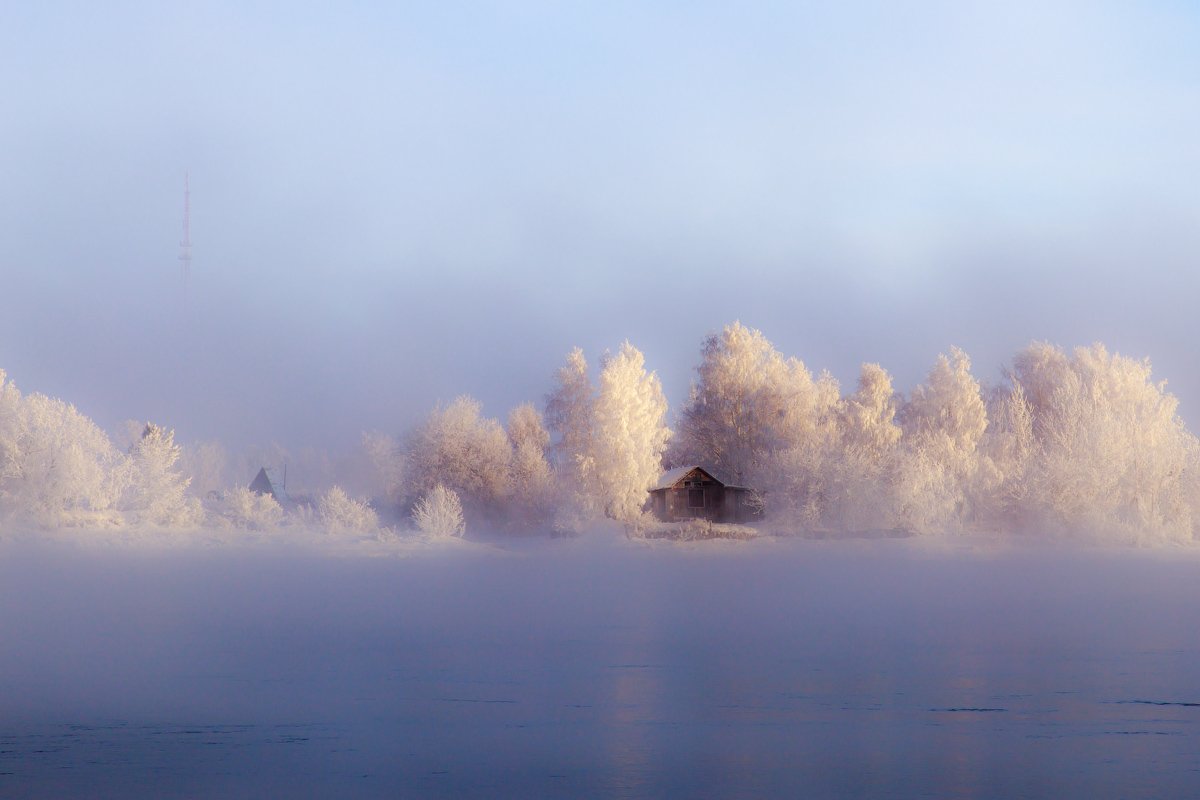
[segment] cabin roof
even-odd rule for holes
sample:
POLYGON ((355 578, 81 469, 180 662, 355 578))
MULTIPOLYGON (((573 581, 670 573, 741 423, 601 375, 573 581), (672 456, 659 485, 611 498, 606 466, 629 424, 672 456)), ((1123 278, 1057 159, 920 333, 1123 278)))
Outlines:
POLYGON ((277 487, 277 483, 268 468, 264 467, 259 470, 255 478, 247 488, 259 494, 269 495, 279 502, 283 502, 286 496, 282 489, 277 487))
POLYGON ((673 488, 690 473, 695 470, 699 470, 713 480, 728 489, 749 491, 747 487, 727 483, 707 469, 698 465, 690 465, 673 469, 663 473, 650 491, 655 491, 673 488))
POLYGON ((707 474, 709 473, 696 465, 691 465, 672 469, 662 474, 657 482, 651 490, 668 489, 673 487, 677 484, 688 474, 695 470, 699 469, 707 474))

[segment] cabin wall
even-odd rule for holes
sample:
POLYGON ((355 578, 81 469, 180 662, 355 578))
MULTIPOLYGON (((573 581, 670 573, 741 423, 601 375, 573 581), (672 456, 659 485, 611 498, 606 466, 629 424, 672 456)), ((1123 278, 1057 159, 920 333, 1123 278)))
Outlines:
POLYGON ((756 516, 753 509, 747 504, 751 493, 745 489, 726 489, 726 494, 727 509, 726 514, 729 522, 744 522, 753 520, 756 516))
POLYGON ((653 514, 658 518, 662 520, 667 520, 668 516, 666 492, 660 491, 654 491, 651 496, 651 509, 653 514))
POLYGON ((655 489, 650 492, 650 510, 658 519, 669 522, 704 519, 714 522, 739 522, 751 520, 755 515, 746 502, 750 492, 742 487, 728 487, 697 469, 677 479, 676 483, 669 488, 655 489))
POLYGON ((745 489, 734 489, 718 486, 702 488, 704 506, 690 506, 690 488, 655 489, 650 495, 650 513, 665 522, 683 522, 687 519, 707 519, 711 522, 752 522, 755 518, 755 512, 747 503, 751 494, 745 489))
POLYGON ((655 491, 652 503, 653 510, 656 516, 666 521, 681 521, 691 519, 706 519, 716 522, 725 521, 727 505, 726 489, 722 486, 710 485, 698 489, 684 488, 675 488, 655 491), (698 492, 703 505, 693 505, 695 499, 691 492, 698 492))

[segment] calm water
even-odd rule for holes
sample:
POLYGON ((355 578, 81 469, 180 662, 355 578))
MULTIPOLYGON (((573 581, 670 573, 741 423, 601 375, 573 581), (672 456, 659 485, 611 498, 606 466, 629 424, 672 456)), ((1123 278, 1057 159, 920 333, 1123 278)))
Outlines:
POLYGON ((527 543, 506 551, 462 548, 398 558, 334 557, 233 548, 161 553, 0 546, 0 796, 7 797, 543 797, 598 796, 1163 797, 1200 793, 1200 554, 1189 551, 985 550, 907 542, 776 542, 652 547, 579 540, 527 543))

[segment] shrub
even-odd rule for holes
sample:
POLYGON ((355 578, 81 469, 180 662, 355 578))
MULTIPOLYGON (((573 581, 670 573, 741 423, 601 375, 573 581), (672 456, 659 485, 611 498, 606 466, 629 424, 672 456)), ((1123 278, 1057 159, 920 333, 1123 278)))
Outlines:
POLYGON ((427 535, 461 537, 466 532, 461 503, 456 493, 441 484, 438 484, 418 501, 413 508, 412 516, 414 523, 419 530, 427 535))
POLYGON ((378 529, 379 523, 377 514, 364 502, 351 498, 340 486, 333 486, 320 500, 318 506, 318 516, 327 533, 369 533, 378 529))
POLYGON ((235 527, 253 530, 271 530, 278 526, 283 517, 283 509, 277 501, 269 495, 261 495, 244 487, 239 487, 228 492, 220 505, 219 513, 226 521, 235 527))

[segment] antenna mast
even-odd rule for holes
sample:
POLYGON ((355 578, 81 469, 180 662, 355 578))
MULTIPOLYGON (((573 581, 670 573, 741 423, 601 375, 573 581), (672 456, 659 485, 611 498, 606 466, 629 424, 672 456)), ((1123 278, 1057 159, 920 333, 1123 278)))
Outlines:
POLYGON ((189 173, 185 171, 184 211, 183 218, 183 237, 180 243, 181 251, 179 257, 181 264, 184 287, 187 288, 190 281, 191 266, 192 258, 190 234, 190 190, 189 173))

